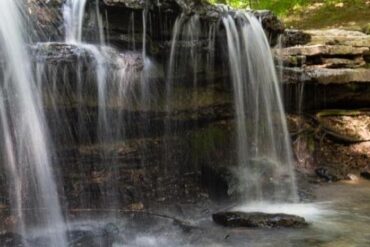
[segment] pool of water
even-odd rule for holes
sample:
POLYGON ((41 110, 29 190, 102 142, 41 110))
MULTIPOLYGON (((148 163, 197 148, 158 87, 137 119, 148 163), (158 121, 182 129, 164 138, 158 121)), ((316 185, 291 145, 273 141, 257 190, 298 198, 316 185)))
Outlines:
MULTIPOLYGON (((354 183, 339 183, 315 185, 314 192, 317 198, 314 203, 298 204, 279 204, 273 205, 265 203, 257 203, 239 206, 234 209, 245 211, 260 211, 270 213, 285 213, 303 216, 309 223, 309 227, 297 229, 257 229, 225 228, 214 224, 211 219, 211 209, 208 213, 192 215, 179 221, 165 215, 161 215, 141 213, 118 213, 112 214, 87 212, 79 214, 75 219, 71 219, 68 227, 72 246, 92 247, 99 246, 161 247, 166 246, 248 246, 257 247, 262 246, 287 247, 291 246, 314 247, 329 247, 370 246, 370 182, 360 180, 354 183), (113 237, 108 236, 113 233, 113 237)), ((27 237, 34 246, 42 246, 43 238, 43 229, 34 229, 27 237)))

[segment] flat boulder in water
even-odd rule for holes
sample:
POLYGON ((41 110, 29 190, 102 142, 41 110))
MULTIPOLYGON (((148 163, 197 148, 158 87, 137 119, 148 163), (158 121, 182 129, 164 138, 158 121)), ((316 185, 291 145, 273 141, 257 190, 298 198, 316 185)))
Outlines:
POLYGON ((212 217, 214 222, 220 225, 228 227, 251 227, 266 228, 293 227, 303 227, 308 225, 304 218, 298 216, 278 213, 274 214, 258 212, 244 212, 237 211, 233 212, 221 212, 213 214, 212 217))

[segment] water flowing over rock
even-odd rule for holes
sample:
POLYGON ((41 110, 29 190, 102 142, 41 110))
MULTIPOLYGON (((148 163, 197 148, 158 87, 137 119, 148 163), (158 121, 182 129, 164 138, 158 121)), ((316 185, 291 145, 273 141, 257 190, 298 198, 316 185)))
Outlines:
POLYGON ((237 140, 239 169, 237 171, 240 181, 238 189, 244 191, 246 198, 258 200, 285 200, 292 201, 296 200, 295 178, 293 171, 292 155, 290 147, 285 116, 279 90, 278 81, 267 39, 261 25, 255 17, 249 13, 237 12, 235 19, 243 24, 239 25, 230 14, 223 18, 223 23, 226 29, 229 65, 233 86, 235 111, 237 126, 237 140), (270 182, 265 181, 262 177, 269 177, 270 182), (261 57, 258 61, 254 60, 255 57, 261 57), (242 68, 242 64, 246 66, 246 70, 242 68), (276 193, 271 195, 271 189, 276 193))
MULTIPOLYGON (((15 201, 8 216, 13 225, 22 224, 23 218, 28 219, 23 230, 6 230, 16 233, 0 236, 0 241, 18 243, 19 239, 30 246, 80 246, 106 246, 142 244, 136 237, 137 233, 146 233, 154 225, 156 235, 171 224, 152 225, 147 219, 153 209, 186 217, 188 204, 201 214, 189 213, 202 219, 210 216, 216 202, 264 201, 289 203, 307 199, 306 190, 297 188, 296 169, 308 171, 315 182, 335 182, 367 169, 369 144, 368 113, 363 109, 369 105, 369 37, 362 33, 337 30, 317 31, 284 30, 283 24, 271 11, 235 10, 227 6, 192 0, 103 0, 99 1, 77 0, 27 0, 27 14, 30 31, 27 40, 22 41, 22 50, 15 56, 7 55, 6 41, 3 29, 11 33, 4 21, 0 28, 0 51, 4 58, 19 56, 23 59, 1 61, 1 82, 0 122, 6 179, 0 181, 1 202, 7 207, 13 196, 3 192, 5 185, 14 188, 15 201), (18 95, 16 76, 22 76, 29 88, 18 95), (37 213, 17 215, 26 204, 35 206, 37 213), (115 223, 106 225, 106 220, 98 217, 106 214, 113 218, 115 223), (31 199, 23 201, 24 188, 29 188, 31 199), (60 213, 62 209, 69 224, 65 227, 60 213), (123 239, 117 239, 117 229, 124 230, 123 239), (290 134, 284 109, 292 113, 289 117, 290 134), (335 107, 349 110, 327 111, 322 109, 335 107), (28 170, 43 168, 28 175, 28 170), (133 226, 142 224, 142 232, 133 226), (272 53, 269 47, 277 45, 272 53), (147 216, 136 217, 139 212, 147 216)), ((225 226, 274 228, 307 226, 304 219, 294 215, 239 212, 222 212, 212 216, 215 222, 225 226)), ((203 229, 194 229, 169 216, 164 216, 183 226, 176 230, 190 235, 185 244, 197 242, 195 231, 205 234, 203 229)), ((307 181, 303 174, 297 180, 307 181)), ((156 246, 169 246, 161 242, 156 246)))
POLYGON ((41 93, 33 78, 29 57, 25 47, 26 28, 22 12, 24 7, 21 1, 8 0, 0 2, 0 48, 7 61, 1 68, 2 74, 2 87, 0 108, 1 120, 2 150, 4 156, 3 160, 9 181, 9 190, 13 212, 17 219, 19 230, 23 235, 30 226, 35 225, 48 229, 48 243, 53 246, 66 246, 66 239, 63 231, 64 225, 53 171, 52 162, 53 143, 49 136, 49 132, 41 102, 41 93), (25 208, 31 208, 32 214, 25 215, 25 208))
MULTIPOLYGON (((30 47, 37 81, 43 92, 43 102, 52 132, 57 144, 63 178, 67 181, 74 176, 80 180, 64 184, 68 198, 77 198, 70 204, 88 206, 99 200, 99 207, 114 207, 117 203, 134 204, 145 199, 150 200, 153 191, 165 190, 162 185, 145 193, 139 190, 147 190, 155 184, 176 185, 176 178, 192 185, 197 175, 209 164, 211 155, 221 155, 226 164, 237 163, 242 166, 251 165, 253 172, 251 187, 256 199, 275 190, 272 200, 295 200, 294 177, 291 170, 291 158, 278 88, 268 45, 276 43, 278 35, 284 31, 284 25, 269 11, 235 11, 225 6, 217 6, 201 1, 147 1, 105 0, 100 2, 77 0, 60 1, 54 0, 40 4, 30 1, 29 6, 36 12, 46 13, 51 25, 47 27, 47 22, 38 16, 33 21, 44 29, 56 27, 63 34, 49 42, 35 44, 30 47), (249 72, 240 71, 245 78, 240 83, 245 84, 247 97, 257 90, 261 102, 244 102, 247 111, 234 114, 233 108, 239 107, 233 99, 231 86, 223 82, 232 78, 228 59, 234 59, 225 45, 230 36, 226 29, 228 25, 239 25, 237 32, 245 32, 260 52, 258 56, 268 57, 257 66, 269 68, 256 74, 251 73, 253 65, 253 46, 244 54, 246 39, 241 35, 233 33, 243 43, 237 63, 243 63, 248 60, 249 72), (254 120, 266 122, 266 127, 258 128, 246 147, 233 140, 241 133, 245 134, 242 126, 235 132, 231 118, 243 114, 264 116, 254 120), (256 154, 233 162, 234 145, 238 146, 240 157, 243 153, 256 154), (210 142, 233 143, 222 152, 217 152, 221 147, 209 145, 203 138, 210 142), (277 115, 269 119, 270 109, 271 105, 276 106, 277 115), (289 187, 286 193, 279 189, 278 180, 289 187), (260 187, 256 181, 263 175, 269 176, 260 187), (263 80, 262 87, 253 89, 260 84, 252 84, 252 80, 263 80), (139 184, 138 177, 145 180, 141 189, 135 189, 139 184), (278 129, 279 135, 274 136, 272 124, 278 129), (265 91, 273 101, 263 100, 265 91), (224 15, 228 16, 228 24, 221 22, 224 15), (204 152, 197 151, 189 155, 196 146, 204 152), (181 174, 195 174, 192 179, 181 174), (270 150, 274 157, 265 157, 270 150), (121 189, 121 183, 130 185, 121 189), (128 178, 130 173, 138 179, 128 178), (260 136, 267 129, 268 135, 260 136), (150 177, 158 176, 158 181, 150 177), (73 145, 69 149, 64 145, 73 145), (160 174, 162 169, 167 171, 160 174)), ((238 191, 234 178, 226 194, 238 191)), ((172 192, 190 194, 189 189, 178 188, 172 192)), ((236 165, 229 165, 228 170, 233 170, 236 165)))

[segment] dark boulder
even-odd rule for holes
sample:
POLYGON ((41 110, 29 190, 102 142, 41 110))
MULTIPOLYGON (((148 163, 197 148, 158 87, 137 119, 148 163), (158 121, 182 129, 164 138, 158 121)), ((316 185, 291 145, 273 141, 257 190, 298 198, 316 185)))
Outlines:
POLYGON ((223 226, 230 227, 249 227, 268 228, 291 227, 303 227, 308 225, 304 218, 298 216, 285 214, 272 214, 257 212, 220 212, 212 215, 213 221, 218 224, 223 226))
POLYGON ((304 45, 310 42, 311 40, 311 35, 300 30, 290 29, 286 29, 282 37, 282 45, 283 47, 287 47, 299 45, 304 45))
POLYGON ((253 11, 254 14, 257 18, 261 20, 262 25, 269 39, 269 41, 271 46, 275 46, 277 44, 278 38, 284 31, 285 29, 283 22, 280 21, 276 15, 272 12, 268 10, 256 10, 258 11, 253 11))
POLYGON ((370 180, 370 171, 363 171, 360 173, 361 177, 362 177, 368 180, 370 180))

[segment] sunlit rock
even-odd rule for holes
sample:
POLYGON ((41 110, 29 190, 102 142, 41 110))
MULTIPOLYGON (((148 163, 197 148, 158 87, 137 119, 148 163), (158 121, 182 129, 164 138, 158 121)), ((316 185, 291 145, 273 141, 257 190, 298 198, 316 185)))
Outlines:
POLYGON ((335 110, 331 111, 323 111, 317 114, 316 116, 321 128, 323 128, 327 134, 346 142, 363 142, 370 141, 370 116, 367 112, 363 111, 356 111, 335 110))

